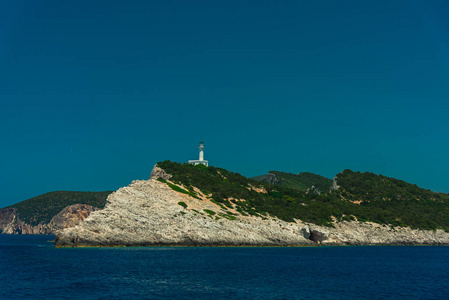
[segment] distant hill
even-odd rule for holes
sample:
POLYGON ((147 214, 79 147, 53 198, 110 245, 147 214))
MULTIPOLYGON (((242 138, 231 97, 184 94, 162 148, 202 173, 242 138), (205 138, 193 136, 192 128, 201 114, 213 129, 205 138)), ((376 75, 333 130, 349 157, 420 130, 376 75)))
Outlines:
POLYGON ((104 208, 107 197, 112 191, 96 192, 87 192, 65 191, 54 191, 56 192, 51 192, 26 200, 10 206, 9 208, 17 208, 17 216, 24 222, 34 226, 43 223, 49 223, 51 219, 66 207, 75 204, 85 204, 100 208, 104 208))
POLYGON ((328 178, 315 174, 309 172, 305 172, 297 174, 294 174, 277 171, 271 171, 267 174, 250 178, 259 181, 266 182, 272 184, 279 185, 301 191, 306 191, 311 189, 318 193, 324 193, 328 192, 332 184, 332 180, 328 178))

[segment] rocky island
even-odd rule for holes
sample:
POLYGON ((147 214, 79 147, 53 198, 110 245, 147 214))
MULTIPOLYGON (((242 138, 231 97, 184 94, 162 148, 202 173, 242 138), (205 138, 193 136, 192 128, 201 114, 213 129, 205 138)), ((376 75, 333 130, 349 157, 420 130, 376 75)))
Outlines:
POLYGON ((300 246, 323 245, 383 245, 387 244, 434 245, 449 245, 449 236, 447 220, 448 199, 447 195, 430 192, 398 180, 379 175, 355 172, 347 170, 339 174, 329 185, 329 191, 321 192, 307 186, 297 189, 281 186, 282 179, 278 180, 278 185, 250 179, 223 169, 198 165, 181 164, 165 161, 155 165, 149 180, 133 181, 129 186, 121 188, 108 196, 106 206, 101 210, 94 211, 76 226, 57 231, 55 247, 125 246, 300 246), (417 213, 422 207, 428 208, 425 212, 417 213))

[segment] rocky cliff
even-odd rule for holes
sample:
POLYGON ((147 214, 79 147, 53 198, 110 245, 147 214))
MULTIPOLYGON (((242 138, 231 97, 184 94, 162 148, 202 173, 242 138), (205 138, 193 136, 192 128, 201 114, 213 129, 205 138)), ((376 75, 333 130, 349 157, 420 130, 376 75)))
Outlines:
POLYGON ((93 211, 99 210, 99 209, 89 205, 83 204, 74 204, 66 207, 59 213, 53 217, 49 223, 42 223, 35 225, 31 225, 21 220, 16 208, 5 208, 0 210, 0 233, 5 234, 54 234, 59 230, 75 226, 87 217, 93 211))
MULTIPOLYGON (((284 246, 325 244, 330 245, 401 244, 449 244, 449 233, 439 230, 433 231, 413 230, 409 228, 393 228, 375 223, 351 221, 334 222, 332 228, 303 223, 300 219, 293 222, 286 222, 274 217, 243 214, 236 210, 235 203, 244 199, 232 199, 230 208, 213 201, 199 190, 193 187, 196 197, 173 188, 176 183, 167 181, 171 178, 162 169, 153 171, 150 181, 134 181, 131 185, 124 187, 109 195, 105 208, 91 213, 85 220, 74 227, 58 231, 55 246, 59 247, 94 246, 154 246, 158 245, 185 246, 284 246), (165 178, 161 181, 157 180, 160 176, 165 178)), ((259 193, 267 192, 260 188, 259 193)))
POLYGON ((85 220, 75 227, 64 230, 57 234, 56 246, 114 246, 123 245, 130 246, 153 245, 182 245, 195 246, 202 245, 206 246, 233 245, 312 245, 312 241, 304 237, 302 230, 305 224, 299 223, 289 223, 273 218, 264 219, 239 215, 234 209, 225 209, 209 200, 203 195, 197 198, 175 191, 166 184, 153 179, 146 181, 134 181, 130 186, 122 188, 109 196, 107 206, 102 210, 94 212, 85 220))

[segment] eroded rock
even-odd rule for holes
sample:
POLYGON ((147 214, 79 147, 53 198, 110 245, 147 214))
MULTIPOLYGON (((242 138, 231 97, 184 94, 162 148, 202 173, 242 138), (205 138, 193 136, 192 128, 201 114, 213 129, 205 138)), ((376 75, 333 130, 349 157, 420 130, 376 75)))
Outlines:
POLYGON ((171 174, 168 174, 156 164, 153 168, 152 173, 151 171, 150 179, 154 179, 155 180, 159 178, 161 178, 165 180, 169 180, 172 176, 171 174))
POLYGON ((5 208, 0 210, 0 233, 5 234, 32 234, 47 235, 54 234, 59 230, 72 227, 78 224, 88 216, 91 212, 100 209, 84 204, 75 204, 65 208, 55 216, 52 219, 47 225, 42 223, 35 225, 31 225, 21 220, 16 208, 5 208))
POLYGON ((231 209, 225 210, 205 197, 194 198, 188 195, 174 191, 164 183, 154 180, 135 181, 130 185, 120 189, 109 196, 108 203, 104 209, 93 213, 76 227, 63 230, 57 234, 56 246, 112 246, 123 245, 130 246, 153 245, 184 245, 188 246, 253 245, 267 246, 284 245, 310 245, 314 243, 302 235, 300 230, 306 226, 301 222, 285 222, 275 218, 266 217, 244 216, 231 209), (180 202, 185 203, 187 207, 179 204, 180 202), (228 213, 232 211, 232 219, 228 213))

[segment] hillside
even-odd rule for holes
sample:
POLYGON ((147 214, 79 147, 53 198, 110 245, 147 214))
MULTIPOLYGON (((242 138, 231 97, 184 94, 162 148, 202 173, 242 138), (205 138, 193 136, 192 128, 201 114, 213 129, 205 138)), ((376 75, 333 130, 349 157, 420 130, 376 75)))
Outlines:
POLYGON ((258 181, 265 182, 278 185, 302 191, 306 191, 310 190, 316 193, 324 193, 328 192, 332 183, 331 179, 315 174, 308 172, 303 172, 298 174, 294 174, 277 171, 271 171, 267 174, 250 178, 258 181))
MULTIPOLYGON (((324 194, 307 193, 301 189, 270 184, 246 178, 238 174, 223 169, 212 167, 195 166, 165 161, 157 164, 168 173, 172 175, 171 180, 184 186, 190 191, 195 187, 210 196, 212 200, 225 206, 236 206, 238 213, 265 216, 269 215, 290 222, 296 219, 320 225, 333 226, 334 221, 353 220, 370 221, 381 224, 390 224, 396 226, 408 226, 412 228, 428 229, 433 230, 439 228, 449 231, 449 197, 443 194, 429 191, 403 181, 369 173, 363 173, 346 170, 336 176, 336 183, 340 188, 324 194)), ((281 174, 282 178, 289 178, 280 172, 276 172, 275 175, 281 174)), ((323 180, 327 187, 328 182, 323 180)))
POLYGON ((336 175, 336 181, 339 188, 330 195, 334 198, 337 197, 348 203, 359 203, 358 207, 351 213, 363 220, 368 220, 383 224, 391 224, 397 226, 409 226, 413 228, 432 229, 441 228, 447 230, 449 229, 449 195, 430 191, 398 179, 388 177, 367 172, 366 173, 354 172, 350 170, 346 170, 336 175))
POLYGON ((49 223, 53 217, 63 210, 65 207, 76 204, 86 204, 94 207, 101 208, 105 207, 107 196, 111 193, 110 191, 100 192, 85 192, 63 191, 54 191, 56 192, 51 192, 26 200, 10 206, 8 208, 16 208, 17 216, 24 222, 33 226, 43 223, 49 223))

